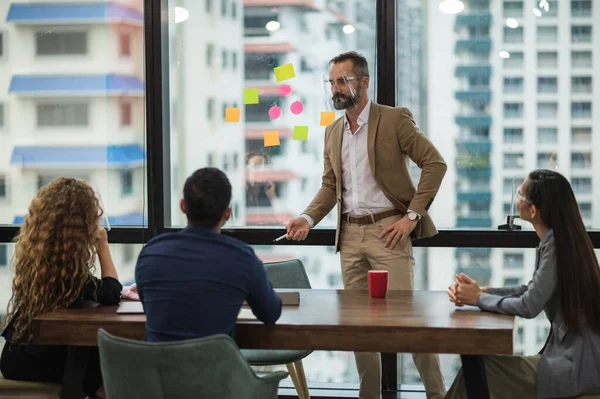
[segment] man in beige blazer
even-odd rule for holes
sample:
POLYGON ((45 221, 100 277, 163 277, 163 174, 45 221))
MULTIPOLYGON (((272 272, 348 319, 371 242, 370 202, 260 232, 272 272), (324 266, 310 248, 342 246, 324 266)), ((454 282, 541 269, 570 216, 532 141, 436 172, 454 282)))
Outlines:
MULTIPOLYGON (((325 133, 324 168, 321 188, 303 214, 287 223, 287 239, 304 241, 311 227, 318 223, 337 205, 338 214, 335 247, 341 254, 341 265, 344 289, 368 290, 368 270, 387 270, 389 275, 388 289, 393 290, 413 290, 413 269, 414 263, 411 240, 435 235, 437 230, 427 212, 439 188, 447 168, 443 158, 435 147, 417 128, 409 110, 378 105, 370 100, 367 93, 370 81, 367 60, 355 51, 336 56, 331 61, 330 82, 334 107, 339 110, 345 109, 345 115, 327 126, 325 133), (416 190, 409 174, 408 161, 409 157, 423 170, 416 190)), ((357 353, 355 357, 360 378, 360 399, 381 399, 381 358, 379 353, 357 353)), ((446 391, 437 354, 413 354, 413 359, 425 386, 427 398, 442 399, 446 391)))

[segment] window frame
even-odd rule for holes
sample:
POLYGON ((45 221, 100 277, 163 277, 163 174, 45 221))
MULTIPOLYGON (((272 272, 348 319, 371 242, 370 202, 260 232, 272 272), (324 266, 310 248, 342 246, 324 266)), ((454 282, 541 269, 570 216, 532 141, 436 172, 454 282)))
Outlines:
MULTIPOLYGON (((108 234, 109 242, 124 244, 144 244, 154 237, 166 232, 176 232, 182 229, 169 227, 171 219, 170 188, 170 140, 168 136, 169 117, 168 112, 168 96, 163 96, 164 91, 168 93, 168 79, 164 79, 167 66, 163 61, 161 54, 168 54, 169 40, 161 41, 160 37, 166 37, 168 26, 161 16, 168 12, 167 0, 146 0, 144 4, 144 24, 146 93, 145 100, 146 141, 147 145, 146 190, 148 213, 148 225, 130 227, 114 226, 108 234)), ((376 0, 376 62, 372 76, 386 76, 386 79, 377 79, 375 87, 377 102, 384 105, 396 106, 396 75, 395 71, 397 38, 396 31, 396 1, 376 0)), ((492 228, 464 229, 442 229, 437 235, 413 242, 414 247, 497 248, 535 248, 539 241, 534 231, 511 231, 492 228)), ((251 245, 272 245, 272 240, 286 231, 283 227, 225 227, 222 233, 246 242, 251 245)), ((280 241, 275 245, 315 245, 332 247, 335 239, 335 228, 316 228, 303 242, 280 241)), ((399 390, 396 354, 382 354, 383 377, 382 390, 399 390)), ((0 226, 0 243, 8 243, 16 236, 19 226, 0 226)), ((595 248, 600 248, 600 230, 590 230, 589 234, 595 248)), ((213 1, 207 0, 205 6, 209 15, 218 12, 213 1)), ((521 64, 526 54, 519 52, 521 64)), ((214 66, 215 56, 213 51, 213 63, 207 67, 214 66)), ((502 69, 515 69, 510 65, 502 69)))

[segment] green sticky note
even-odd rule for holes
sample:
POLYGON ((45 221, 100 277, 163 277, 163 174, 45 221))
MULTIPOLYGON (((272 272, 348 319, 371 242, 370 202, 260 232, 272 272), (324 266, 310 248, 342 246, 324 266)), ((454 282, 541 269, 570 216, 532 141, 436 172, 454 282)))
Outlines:
POLYGON ((299 140, 306 141, 308 138, 308 126, 294 126, 293 140, 299 140))
POLYGON ((258 89, 254 88, 250 88, 248 89, 244 89, 244 104, 258 104, 259 102, 259 94, 258 89))
POLYGON ((296 76, 295 73, 294 67, 292 63, 288 63, 274 68, 275 77, 277 82, 279 82, 293 78, 296 76))

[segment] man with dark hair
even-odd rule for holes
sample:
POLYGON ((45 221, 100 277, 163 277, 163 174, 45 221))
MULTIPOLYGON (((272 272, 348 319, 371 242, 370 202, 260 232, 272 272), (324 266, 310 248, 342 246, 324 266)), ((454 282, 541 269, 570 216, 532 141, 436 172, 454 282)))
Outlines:
MULTIPOLYGON (((388 289, 393 290, 413 290, 413 274, 414 260, 411 240, 433 236, 438 232, 427 212, 438 191, 447 168, 443 158, 433 144, 417 128, 410 111, 406 108, 394 108, 377 104, 368 98, 368 89, 370 80, 367 60, 355 51, 335 56, 330 62, 331 67, 328 82, 331 86, 333 106, 338 110, 345 110, 345 115, 327 126, 325 133, 324 168, 321 187, 311 203, 300 216, 290 221, 287 226, 287 239, 304 240, 312 227, 320 221, 337 205, 338 211, 335 250, 340 252, 344 288, 352 290, 368 290, 368 270, 384 270, 388 272, 388 289), (423 170, 418 187, 414 187, 408 168, 410 158, 423 170)), ((381 359, 379 353, 355 353, 360 380, 360 399, 381 399, 381 359)), ((413 354, 413 359, 425 386, 427 398, 442 399, 446 391, 438 356, 433 354, 413 354)))
POLYGON ((188 226, 180 232, 163 234, 151 240, 141 251, 136 265, 135 276, 139 294, 147 319, 145 341, 170 341, 204 337, 221 333, 233 336, 238 314, 242 305, 246 301, 258 319, 267 324, 274 324, 281 315, 281 299, 273 290, 262 263, 256 256, 252 248, 243 242, 220 234, 220 229, 232 215, 230 205, 232 189, 229 181, 223 172, 215 168, 204 168, 196 171, 186 180, 180 205, 188 220, 188 226))

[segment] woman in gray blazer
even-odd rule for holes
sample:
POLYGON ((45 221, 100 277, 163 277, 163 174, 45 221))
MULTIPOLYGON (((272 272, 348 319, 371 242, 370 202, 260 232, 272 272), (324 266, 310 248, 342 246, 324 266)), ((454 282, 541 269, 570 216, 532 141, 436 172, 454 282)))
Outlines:
MULTIPOLYGON (((558 172, 547 170, 535 170, 517 191, 517 208, 522 219, 531 222, 540 240, 536 253, 536 265, 532 279, 527 286, 498 288, 480 288, 477 283, 464 274, 457 275, 456 280, 448 289, 449 299, 458 306, 474 305, 485 311, 516 315, 530 319, 535 317, 544 310, 551 324, 550 334, 540 356, 485 356, 485 364, 491 398, 566 398, 598 391, 600 385, 600 268, 590 239, 583 224, 577 203, 569 182, 558 172)), ((461 371, 445 398, 467 398, 461 371)))

